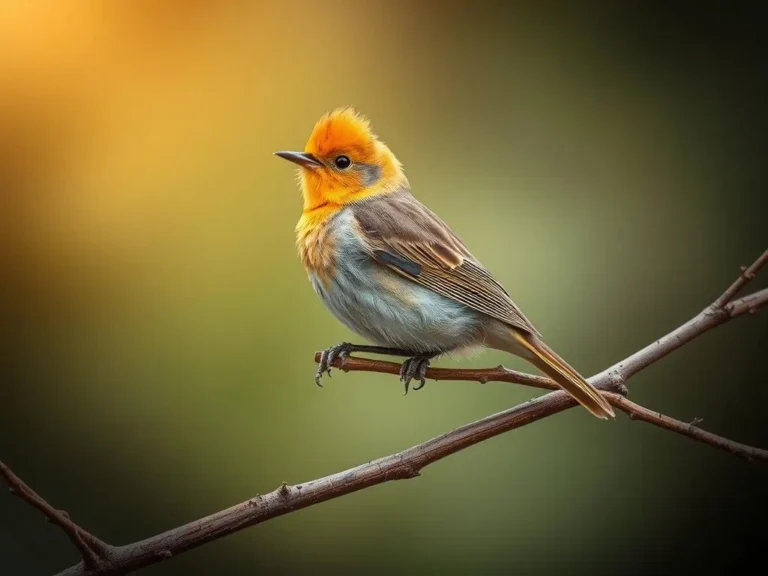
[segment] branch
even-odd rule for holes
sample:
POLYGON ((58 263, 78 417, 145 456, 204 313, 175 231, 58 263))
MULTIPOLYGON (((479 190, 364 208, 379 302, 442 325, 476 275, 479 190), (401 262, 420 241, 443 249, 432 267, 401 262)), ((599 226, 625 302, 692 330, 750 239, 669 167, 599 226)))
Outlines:
POLYGON ((11 492, 42 512, 48 521, 58 526, 64 531, 81 554, 84 565, 91 569, 97 569, 103 565, 106 565, 102 562, 108 558, 110 546, 84 530, 71 521, 68 514, 64 511, 55 509, 17 476, 7 465, 0 461, 0 475, 4 476, 11 492))
POLYGON ((696 425, 700 422, 685 423, 646 408, 635 403, 618 394, 603 392, 612 405, 628 414, 630 418, 644 421, 688 437, 712 446, 723 449, 735 455, 751 460, 759 459, 768 461, 768 451, 739 443, 716 435, 703 430, 696 425))
MULTIPOLYGON (((403 451, 330 476, 293 486, 284 483, 274 491, 141 541, 118 547, 109 547, 105 561, 93 568, 85 561, 62 572, 58 576, 92 576, 117 572, 123 575, 224 536, 282 515, 388 481, 417 477, 424 467, 485 440, 576 406, 576 401, 560 389, 517 406, 463 426, 403 451)), ((655 342, 589 379, 618 408, 637 418, 740 455, 763 460, 768 459, 768 452, 733 442, 639 406, 619 395, 626 392, 625 382, 636 373, 709 330, 732 319, 756 310, 768 304, 768 288, 734 301, 736 295, 768 259, 768 249, 754 264, 742 270, 740 278, 710 306, 681 326, 655 342)), ((454 370, 429 368, 427 378, 448 380, 503 381, 550 389, 555 385, 547 379, 498 367, 490 370, 454 370)), ((348 358, 344 365, 337 359, 334 365, 348 371, 359 370, 399 374, 399 364, 356 358, 348 358)), ((85 534, 78 527, 74 533, 85 534)))
MULTIPOLYGON (((550 378, 508 369, 500 365, 495 368, 489 369, 453 369, 428 367, 425 373, 426 378, 437 381, 474 381, 483 384, 493 381, 520 384, 535 388, 551 390, 561 390, 550 378)), ((345 361, 337 358, 329 365, 347 372, 353 372, 357 371, 381 373, 396 375, 400 374, 401 365, 397 363, 349 356, 345 361)), ((315 362, 319 362, 322 352, 315 352, 315 362)))
POLYGON ((727 312, 733 317, 739 316, 747 313, 752 314, 756 313, 761 308, 765 306, 768 302, 768 288, 766 288, 729 303, 726 307, 727 312))
POLYGON ((768 261, 768 249, 766 249, 761 256, 757 258, 753 264, 748 267, 742 266, 740 275, 728 289, 717 299, 713 305, 716 308, 722 308, 732 301, 739 291, 755 277, 757 273, 768 261))

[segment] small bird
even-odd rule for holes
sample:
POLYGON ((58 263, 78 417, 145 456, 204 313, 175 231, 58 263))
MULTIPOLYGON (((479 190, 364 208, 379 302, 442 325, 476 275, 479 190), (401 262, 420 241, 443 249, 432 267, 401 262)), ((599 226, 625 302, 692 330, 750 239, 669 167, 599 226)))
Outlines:
POLYGON ((336 358, 345 361, 351 352, 369 352, 405 356, 400 373, 407 395, 409 383, 415 376, 423 387, 429 361, 441 355, 479 347, 504 351, 524 359, 543 372, 598 419, 615 418, 612 408, 602 395, 543 341, 542 336, 511 298, 505 289, 467 248, 445 222, 412 195, 409 182, 398 159, 373 131, 369 121, 350 107, 340 107, 323 115, 316 123, 303 152, 278 150, 275 154, 298 165, 304 208, 295 230, 298 253, 314 289, 331 313, 346 327, 376 345, 337 344, 323 351, 315 379, 317 384, 336 358))

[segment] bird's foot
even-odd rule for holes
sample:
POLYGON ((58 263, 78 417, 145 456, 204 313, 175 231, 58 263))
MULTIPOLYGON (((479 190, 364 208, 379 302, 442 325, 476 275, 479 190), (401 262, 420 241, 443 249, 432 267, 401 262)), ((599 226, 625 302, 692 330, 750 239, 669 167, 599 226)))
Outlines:
POLYGON ((361 345, 344 342, 343 343, 330 347, 321 352, 321 356, 315 378, 316 384, 321 387, 320 381, 324 373, 328 373, 330 378, 330 367, 337 358, 341 360, 341 368, 343 369, 346 361, 353 352, 373 353, 383 355, 412 356, 413 352, 397 348, 369 345, 361 345))
POLYGON ((414 377, 421 383, 412 390, 420 390, 425 384, 425 374, 431 360, 435 356, 431 355, 421 354, 407 359, 403 363, 400 372, 400 379, 404 384, 405 390, 404 395, 408 394, 409 384, 414 377))
POLYGON ((327 373, 330 378, 331 372, 330 367, 337 358, 341 360, 341 365, 343 369, 345 363, 351 352, 355 351, 355 346, 347 342, 344 342, 328 348, 322 351, 320 360, 315 377, 315 382, 317 386, 322 387, 320 381, 324 373, 327 373))

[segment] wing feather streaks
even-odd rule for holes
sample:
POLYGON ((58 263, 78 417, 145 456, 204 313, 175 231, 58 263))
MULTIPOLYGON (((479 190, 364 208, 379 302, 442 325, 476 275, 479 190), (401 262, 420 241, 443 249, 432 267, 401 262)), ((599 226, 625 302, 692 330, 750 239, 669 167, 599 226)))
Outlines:
POLYGON ((383 265, 421 285, 477 311, 506 323, 525 332, 541 336, 536 329, 511 299, 506 290, 482 265, 442 220, 414 197, 405 188, 394 193, 370 198, 353 206, 353 213, 374 259, 383 265))

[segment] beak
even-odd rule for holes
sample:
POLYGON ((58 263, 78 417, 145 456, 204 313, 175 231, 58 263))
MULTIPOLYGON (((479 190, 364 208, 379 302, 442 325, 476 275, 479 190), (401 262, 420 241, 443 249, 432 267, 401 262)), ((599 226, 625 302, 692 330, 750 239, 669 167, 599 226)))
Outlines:
POLYGON ((315 157, 312 154, 308 153, 289 151, 278 151, 273 154, 295 163, 305 168, 315 169, 324 165, 315 157))

